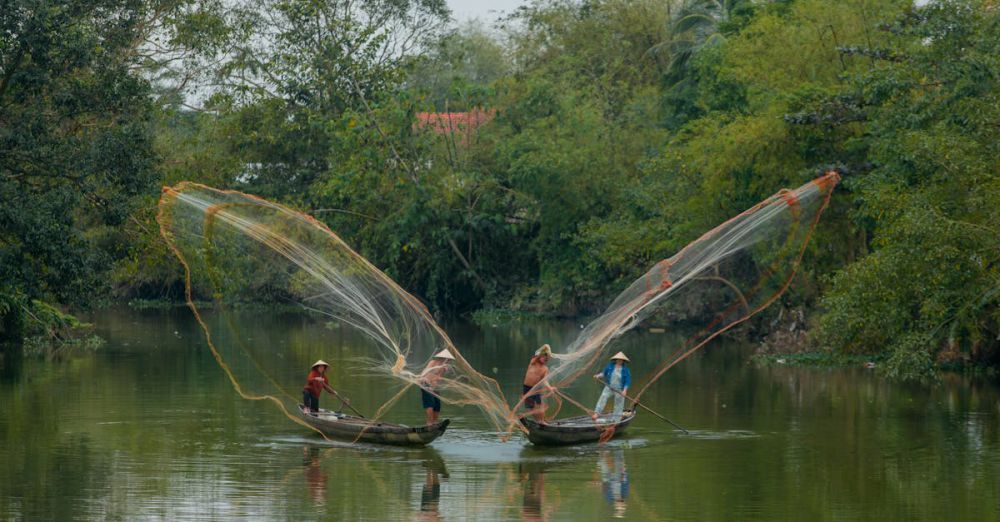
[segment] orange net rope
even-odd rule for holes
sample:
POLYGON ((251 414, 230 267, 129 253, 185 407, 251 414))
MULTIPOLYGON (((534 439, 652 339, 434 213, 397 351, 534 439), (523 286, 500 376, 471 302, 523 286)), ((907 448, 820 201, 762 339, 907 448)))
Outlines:
POLYGON ((375 374, 390 377, 401 389, 388 385, 375 390, 376 419, 392 406, 410 385, 421 386, 450 404, 478 406, 499 432, 516 425, 497 382, 476 372, 430 315, 425 306, 352 249, 322 223, 309 216, 272 202, 239 192, 220 190, 190 182, 163 189, 158 217, 162 235, 185 268, 187 301, 204 331, 211 351, 239 394, 248 399, 273 401, 296 422, 295 410, 307 368, 317 357, 315 343, 289 343, 287 339, 268 339, 267 333, 231 320, 241 303, 259 301, 295 304, 332 325, 361 333, 362 340, 351 338, 324 350, 345 348, 355 361, 354 374, 375 374), (438 376, 429 364, 436 354, 446 349, 455 357, 446 371, 438 376), (207 319, 198 297, 210 300, 212 321, 207 319))
MULTIPOLYGON (((239 394, 248 399, 273 401, 291 418, 301 423, 293 412, 304 374, 315 354, 302 346, 269 337, 264 326, 252 331, 232 320, 235 304, 250 301, 275 301, 296 304, 315 316, 360 333, 365 342, 348 339, 350 354, 360 354, 357 367, 368 374, 389 378, 397 387, 386 385, 375 418, 387 411, 411 385, 427 388, 448 404, 478 406, 499 434, 507 434, 522 427, 516 414, 524 399, 510 407, 497 382, 476 371, 420 302, 353 250, 321 222, 287 207, 239 192, 219 190, 190 182, 163 189, 158 217, 162 235, 185 268, 187 301, 205 333, 211 351, 239 394), (428 367, 434 355, 445 348, 456 358, 449 371, 429 380, 428 367), (213 312, 207 319, 198 298, 210 301, 213 312)), ((547 384, 561 389, 605 362, 610 342, 651 317, 662 323, 696 324, 696 332, 653 370, 637 393, 629 393, 636 400, 668 370, 726 331, 772 304, 791 284, 807 245, 840 177, 831 172, 794 190, 784 190, 714 228, 671 257, 659 262, 616 297, 606 311, 581 331, 575 340, 556 352, 548 378, 524 395, 547 394, 547 384)), ((558 392, 563 398, 586 410, 584 406, 558 392)))
MULTIPOLYGON (((783 190, 707 232, 673 256, 659 262, 618 295, 606 311, 583 329, 572 343, 555 353, 547 383, 557 388, 565 387, 586 373, 604 365, 610 352, 609 345, 614 339, 652 317, 660 324, 684 324, 688 330, 693 326, 696 332, 654 369, 638 392, 629 394, 636 400, 667 371, 724 332, 745 321, 774 302, 791 284, 810 239, 839 179, 835 172, 830 172, 794 190, 783 190)), ((539 383, 529 394, 542 391, 546 383, 539 383)))

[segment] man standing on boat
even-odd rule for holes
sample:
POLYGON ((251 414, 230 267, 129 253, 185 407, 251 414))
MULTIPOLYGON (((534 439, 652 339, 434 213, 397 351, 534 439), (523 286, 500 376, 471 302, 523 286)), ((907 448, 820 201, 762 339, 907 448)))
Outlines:
POLYGON ((422 373, 420 381, 421 389, 422 405, 425 410, 427 425, 431 425, 437 422, 441 408, 441 401, 439 397, 433 393, 437 385, 444 373, 448 368, 451 361, 455 359, 448 349, 444 349, 436 354, 428 364, 422 373))
MULTIPOLYGON (((552 355, 551 348, 548 344, 545 344, 536 351, 529 364, 523 383, 523 392, 522 392, 524 407, 538 422, 544 422, 544 409, 541 394, 536 393, 529 396, 524 396, 528 393, 539 383, 547 378, 549 370, 547 364, 552 355)), ((546 382, 545 386, 546 390, 551 391, 553 390, 546 382)))
POLYGON ((613 395, 615 399, 614 403, 613 418, 616 421, 621 419, 624 407, 625 397, 631 381, 629 368, 625 365, 630 361, 626 355, 620 351, 612 357, 610 361, 601 373, 595 374, 594 378, 600 379, 605 385, 596 406, 593 416, 595 420, 601 415, 609 398, 613 395))
MULTIPOLYGON (((329 365, 324 360, 318 360, 311 368, 307 378, 307 382, 303 389, 303 404, 305 413, 317 413, 320 411, 319 404, 319 400, 321 393, 324 389, 329 393, 337 395, 336 391, 329 385, 329 380, 325 374, 329 365)), ((350 404, 347 400, 344 404, 350 404)))

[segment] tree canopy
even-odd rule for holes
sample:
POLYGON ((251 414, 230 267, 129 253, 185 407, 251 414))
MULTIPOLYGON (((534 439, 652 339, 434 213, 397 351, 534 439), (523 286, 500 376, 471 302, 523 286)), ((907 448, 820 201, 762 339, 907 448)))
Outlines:
POLYGON ((780 307, 808 310, 812 345, 841 353, 884 355, 891 374, 923 377, 938 363, 955 360, 997 364, 997 237, 1000 14, 987 0, 882 1, 535 0, 490 27, 480 24, 452 25, 442 0, 369 1, 299 0, 69 2, 18 0, 7 3, 0 16, 0 307, 10 330, 31 299, 79 307, 99 296, 176 298, 180 273, 149 224, 159 185, 188 180, 255 193, 312 213, 440 314, 499 308, 570 317, 595 312, 651 263, 675 252, 703 232, 785 186, 797 185, 833 167, 846 179, 809 250, 801 274, 780 307), (456 133, 425 123, 443 116, 464 121, 456 133))

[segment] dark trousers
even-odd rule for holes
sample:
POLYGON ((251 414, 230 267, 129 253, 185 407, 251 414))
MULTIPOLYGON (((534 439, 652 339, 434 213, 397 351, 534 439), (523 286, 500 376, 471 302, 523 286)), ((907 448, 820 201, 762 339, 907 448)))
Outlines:
POLYGON ((441 412, 441 402, 440 398, 434 395, 426 390, 421 388, 422 405, 424 409, 430 408, 436 412, 441 412))
POLYGON ((314 396, 307 390, 303 390, 303 405, 308 408, 309 408, 312 413, 317 413, 319 410, 319 398, 314 396))

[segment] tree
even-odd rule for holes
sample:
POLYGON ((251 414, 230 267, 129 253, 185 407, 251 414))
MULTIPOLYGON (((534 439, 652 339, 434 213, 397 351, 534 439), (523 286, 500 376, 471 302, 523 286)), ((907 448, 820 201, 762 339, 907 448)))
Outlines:
POLYGON ((154 106, 149 78, 154 68, 147 45, 155 34, 177 44, 184 39, 165 27, 182 21, 197 11, 191 2, 151 2, 15 0, 4 2, 0 14, 0 202, 0 308, 4 336, 17 338, 34 299, 68 305, 84 305, 103 295, 110 288, 108 272, 115 260, 124 256, 128 248, 122 225, 130 219, 141 194, 155 192, 155 155, 152 149, 152 117, 154 106))
POLYGON ((848 98, 854 100, 865 131, 854 147, 864 150, 873 168, 848 181, 856 201, 855 221, 871 228, 873 252, 838 272, 823 303, 825 308, 817 338, 828 347, 849 353, 881 353, 888 356, 888 372, 910 378, 927 376, 936 362, 959 360, 995 364, 1000 356, 1000 314, 998 310, 1000 222, 996 209, 1000 199, 1000 183, 995 160, 998 154, 1000 104, 996 94, 1000 83, 1000 15, 987 3, 973 1, 935 2, 910 10, 881 29, 893 37, 888 45, 877 47, 865 44, 841 48, 845 54, 865 56, 874 63, 870 71, 854 76, 848 98))
POLYGON ((686 0, 673 8, 668 22, 667 39, 651 48, 652 52, 662 60, 668 84, 675 84, 684 80, 689 76, 687 70, 692 59, 696 55, 705 47, 721 44, 735 27, 738 17, 744 24, 752 11, 752 2, 745 0, 686 0))
POLYGON ((478 22, 468 22, 446 35, 430 49, 427 55, 417 58, 411 66, 406 83, 407 88, 425 96, 436 111, 463 111, 483 106, 495 98, 494 82, 511 73, 513 65, 506 49, 497 38, 478 22))
POLYGON ((344 116, 350 112, 369 112, 396 89, 404 77, 403 63, 413 54, 425 51, 441 31, 449 13, 443 0, 407 0, 399 2, 328 0, 248 0, 232 6, 232 24, 237 30, 231 56, 219 70, 216 94, 209 106, 220 111, 231 129, 228 146, 246 166, 239 182, 263 196, 308 202, 307 188, 329 171, 328 157, 335 132, 352 121, 344 116))
MULTIPOLYGON (((107 283, 101 277, 116 253, 114 228, 127 218, 134 195, 150 189, 153 157, 150 149, 148 84, 133 76, 121 57, 130 51, 138 14, 134 8, 120 9, 116 2, 69 2, 22 1, 6 6, 0 19, 0 54, 3 66, 0 95, 0 198, 5 202, 0 209, 0 300, 6 301, 5 315, 21 315, 30 299, 47 299, 69 304, 81 304, 107 283)), ((12 326, 16 321, 8 316, 6 323, 12 326)))
POLYGON ((730 110, 735 108, 731 103, 743 104, 742 92, 737 89, 723 100, 715 99, 710 104, 705 103, 704 91, 717 89, 729 79, 720 73, 721 49, 727 38, 733 36, 751 20, 755 4, 744 0, 687 0, 672 8, 667 25, 666 38, 652 47, 649 52, 656 57, 663 72, 663 89, 662 118, 667 128, 676 129, 688 121, 701 116, 714 109, 730 110), (728 101, 729 105, 720 107, 718 101, 728 101), (701 89, 701 83, 707 83, 711 89, 701 89))

